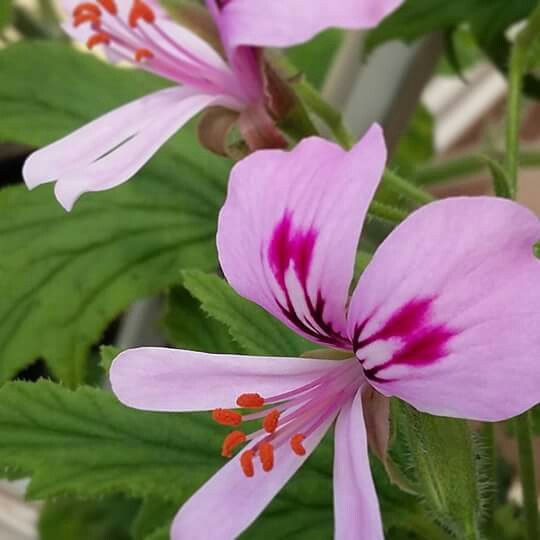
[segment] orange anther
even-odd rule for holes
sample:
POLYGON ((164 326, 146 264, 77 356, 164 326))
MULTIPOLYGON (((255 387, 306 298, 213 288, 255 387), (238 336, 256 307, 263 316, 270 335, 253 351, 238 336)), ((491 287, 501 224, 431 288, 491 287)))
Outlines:
POLYGON ((268 433, 273 433, 277 429, 280 413, 278 410, 273 410, 267 414, 263 421, 263 426, 264 430, 268 433))
POLYGON ((111 14, 111 15, 116 16, 118 12, 117 6, 115 0, 97 0, 97 1, 105 10, 111 14))
POLYGON ((226 409, 215 409, 212 413, 213 420, 222 425, 231 426, 236 426, 241 424, 242 420, 242 416, 237 412, 226 409))
POLYGON ((258 453, 259 451, 259 457, 262 467, 265 472, 268 472, 272 470, 274 465, 274 449, 271 443, 267 442, 264 442, 259 445, 258 453))
POLYGON ((302 444, 306 437, 302 434, 296 434, 291 438, 290 443, 290 445, 293 452, 299 456, 302 456, 306 454, 306 450, 302 444))
POLYGON ((73 24, 75 28, 87 22, 94 23, 99 23, 100 21, 100 16, 87 12, 89 13, 84 13, 74 17, 73 24))
POLYGON ((236 402, 239 407, 250 408, 259 408, 264 405, 265 401, 258 393, 247 393, 239 396, 236 402))
POLYGON ((73 11, 73 17, 77 18, 78 17, 85 14, 90 14, 94 15, 98 17, 101 15, 101 11, 98 6, 93 3, 89 2, 82 2, 75 7, 73 11))
POLYGON ((96 46, 100 44, 106 44, 106 45, 110 43, 110 39, 109 35, 103 32, 98 32, 90 37, 87 41, 86 45, 87 45, 88 49, 91 49, 96 46))
POLYGON ((146 59, 150 59, 154 57, 153 53, 149 50, 144 48, 141 48, 136 50, 135 54, 135 58, 136 62, 140 62, 146 59))
POLYGON ((240 464, 243 471, 246 477, 254 477, 254 472, 253 459, 255 452, 251 450, 246 450, 248 451, 243 452, 240 458, 240 464))
POLYGON ((154 23, 155 19, 155 14, 151 8, 142 0, 134 0, 132 8, 129 15, 129 24, 132 28, 136 27, 140 19, 142 19, 146 22, 150 24, 154 23))
POLYGON ((246 436, 243 432, 239 431, 234 431, 225 437, 222 447, 222 457, 231 457, 233 449, 237 446, 245 442, 246 440, 246 436))

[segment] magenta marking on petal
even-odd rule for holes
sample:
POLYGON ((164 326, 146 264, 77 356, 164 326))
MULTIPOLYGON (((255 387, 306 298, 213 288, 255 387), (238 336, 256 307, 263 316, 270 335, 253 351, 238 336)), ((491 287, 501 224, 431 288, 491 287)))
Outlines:
POLYGON ((369 319, 356 327, 354 343, 354 350, 357 351, 379 340, 387 340, 393 338, 400 338, 403 344, 393 355, 391 359, 366 371, 367 377, 380 382, 389 381, 376 376, 380 371, 393 365, 405 364, 419 367, 431 364, 439 360, 447 354, 446 344, 457 332, 448 328, 442 324, 433 324, 431 320, 430 311, 434 298, 414 299, 407 303, 394 314, 381 329, 370 336, 360 340, 359 338, 369 319))
POLYGON ((291 322, 305 333, 318 341, 339 346, 350 346, 348 339, 333 328, 332 323, 325 321, 324 310, 326 303, 321 290, 317 290, 315 302, 311 297, 308 291, 307 284, 318 234, 317 230, 312 227, 305 230, 295 229, 291 212, 286 210, 282 218, 275 227, 268 249, 268 258, 271 270, 286 299, 286 305, 281 304, 276 297, 275 300, 282 312, 291 322), (297 312, 286 283, 286 273, 292 267, 301 286, 309 317, 301 317, 297 312))
POLYGON ((294 232, 291 213, 286 211, 282 219, 275 228, 268 252, 270 264, 275 277, 282 289, 285 290, 285 274, 287 270, 292 263, 299 280, 302 285, 306 285, 317 235, 317 231, 312 228, 305 231, 298 230, 294 232))

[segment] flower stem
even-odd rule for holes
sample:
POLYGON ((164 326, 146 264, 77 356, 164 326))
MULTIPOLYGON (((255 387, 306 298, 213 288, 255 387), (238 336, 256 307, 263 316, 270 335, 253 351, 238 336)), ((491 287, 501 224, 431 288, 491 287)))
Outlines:
MULTIPOLYGON (((486 169, 486 161, 479 155, 474 154, 463 156, 425 165, 421 167, 416 171, 415 178, 415 183, 422 185, 432 185, 445 182, 456 178, 463 177, 479 173, 486 169)), ((517 160, 522 167, 528 167, 532 168, 540 166, 540 152, 530 151, 521 151, 517 160)))
POLYGON ((526 521, 527 540, 538 540, 540 532, 538 518, 538 504, 536 487, 535 466, 531 432, 530 414, 527 412, 519 416, 514 420, 519 453, 520 474, 523 493, 525 519, 526 521))
POLYGON ((368 215, 375 218, 395 224, 398 224, 407 218, 408 214, 407 212, 393 206, 381 203, 373 199, 368 211, 368 215))
POLYGON ((495 441, 495 423, 484 423, 482 427, 482 442, 485 452, 485 456, 484 477, 488 485, 488 490, 486 494, 485 511, 485 519, 483 524, 483 528, 486 533, 490 533, 493 529, 495 508, 496 504, 497 470, 497 459, 495 441))
POLYGON ((429 203, 433 201, 434 197, 425 191, 409 181, 401 177, 389 169, 386 169, 383 177, 383 182, 390 188, 397 192, 397 193, 405 196, 421 205, 429 203))
POLYGON ((517 190, 517 183, 519 160, 519 142, 520 116, 522 100, 523 80, 527 70, 530 52, 533 44, 540 32, 540 5, 531 14, 525 27, 518 34, 511 51, 509 73, 509 85, 507 107, 506 130, 506 146, 505 167, 510 191, 514 197, 517 190))
POLYGON ((306 105, 308 109, 321 119, 329 129, 337 143, 349 150, 354 144, 354 139, 347 129, 342 119, 342 115, 332 107, 310 83, 303 79, 294 83, 294 87, 300 97, 306 105))

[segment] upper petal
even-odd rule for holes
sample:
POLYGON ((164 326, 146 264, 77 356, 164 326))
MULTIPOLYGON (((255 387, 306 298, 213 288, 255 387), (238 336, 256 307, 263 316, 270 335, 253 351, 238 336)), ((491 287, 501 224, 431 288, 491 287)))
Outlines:
POLYGON ((273 395, 291 391, 311 382, 336 365, 335 361, 274 357, 257 357, 210 354, 190 351, 161 348, 139 348, 125 351, 114 360, 110 372, 110 379, 113 391, 122 403, 133 408, 160 411, 200 411, 223 407, 236 407, 236 399, 241 394, 255 392, 265 395, 273 395))
POLYGON ((333 27, 352 29, 370 28, 376 25, 386 16, 401 4, 404 0, 274 0, 261 2, 252 0, 229 0, 225 4, 219 17, 219 25, 230 47, 243 45, 275 47, 288 47, 308 40, 323 30, 333 27))
POLYGON ((533 246, 540 238, 540 222, 530 211, 515 203, 503 199, 481 197, 477 198, 453 198, 430 204, 417 211, 397 228, 380 247, 361 278, 352 299, 349 316, 349 331, 359 358, 371 383, 384 394, 398 396, 420 409, 431 413, 482 420, 501 420, 518 414, 540 401, 540 261, 533 255, 533 246))
POLYGON ((140 98, 109 112, 71 133, 65 137, 35 152, 26 160, 23 170, 24 180, 30 189, 44 183, 56 180, 67 172, 88 164, 96 160, 134 135, 149 123, 151 118, 160 110, 170 107, 185 95, 185 90, 177 88, 168 88, 140 98))
POLYGON ((304 443, 306 454, 301 457, 293 453, 288 445, 282 445, 275 450, 274 468, 266 474, 258 466, 254 477, 248 479, 242 474, 239 462, 240 453, 230 461, 191 497, 180 510, 173 523, 171 534, 171 540, 230 540, 238 537, 258 516, 306 460, 318 444, 334 420, 334 415, 323 423, 304 443))
POLYGON ((275 150, 259 151, 236 165, 231 175, 227 199, 219 217, 217 241, 221 265, 227 279, 240 294, 259 304, 294 329, 314 341, 341 347, 349 347, 345 324, 345 307, 354 264, 355 252, 365 215, 384 169, 386 151, 381 128, 375 125, 349 153, 329 142, 318 138, 306 139, 290 152, 275 150))
POLYGON ((370 468, 366 431, 362 409, 361 389, 359 390, 354 399, 345 406, 338 417, 335 430, 334 485, 335 540, 354 540, 360 538, 372 540, 384 540, 384 536, 378 500, 373 481, 370 468))
POLYGON ((219 104, 234 106, 234 102, 223 96, 205 95, 186 87, 178 87, 160 91, 130 103, 97 119, 60 140, 32 154, 24 164, 23 175, 29 189, 43 183, 56 180, 55 195, 65 209, 70 210, 75 202, 83 193, 101 191, 120 185, 134 176, 168 139, 195 115, 208 106, 219 104))

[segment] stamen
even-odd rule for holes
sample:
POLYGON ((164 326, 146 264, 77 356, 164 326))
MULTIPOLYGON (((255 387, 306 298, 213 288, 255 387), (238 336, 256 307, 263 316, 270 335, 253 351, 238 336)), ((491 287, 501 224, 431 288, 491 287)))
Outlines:
POLYGON ((145 48, 140 48, 135 51, 135 58, 136 62, 140 62, 144 60, 153 58, 154 54, 149 50, 145 48))
POLYGON ((98 3, 109 13, 114 16, 116 16, 118 12, 118 9, 115 0, 97 0, 98 3))
POLYGON ((213 420, 222 425, 231 426, 236 426, 242 424, 242 416, 237 412, 226 409, 215 409, 212 413, 213 420))
POLYGON ((100 44, 103 44, 108 45, 110 42, 110 36, 107 34, 103 32, 98 32, 90 37, 87 41, 86 45, 87 45, 88 49, 92 49, 96 46, 100 44))
POLYGON ((277 428, 280 415, 280 411, 274 409, 264 418, 263 422, 263 426, 264 430, 268 433, 273 433, 277 428))
POLYGON ((306 454, 306 450, 302 444, 306 437, 302 434, 296 434, 291 438, 290 443, 290 445, 293 452, 299 456, 302 456, 306 454))
POLYGON ((241 467, 246 477, 253 477, 254 475, 253 456, 254 458, 255 452, 252 450, 248 450, 243 452, 240 458, 241 467))
POLYGON ((258 450, 260 462, 261 462, 263 470, 266 472, 272 471, 274 464, 274 449, 271 443, 267 442, 262 442, 259 446, 258 450))
POLYGON ((100 22, 100 16, 93 13, 87 12, 88 13, 83 13, 75 17, 74 16, 73 26, 76 28, 85 23, 88 22, 96 24, 100 22))
POLYGON ((239 396, 236 402, 239 407, 248 408, 259 408, 263 406, 265 402, 264 398, 263 398, 257 393, 247 393, 239 396))
POLYGON ((92 14, 98 17, 101 15, 101 11, 98 6, 90 2, 84 2, 79 4, 74 8, 73 13, 73 17, 76 18, 82 15, 87 14, 92 14))
POLYGON ((239 431, 234 431, 227 435, 223 443, 222 448, 222 457, 231 457, 233 449, 247 440, 246 436, 243 432, 239 431))
POLYGON ((142 19, 149 24, 153 24, 155 21, 155 14, 151 8, 142 0, 134 0, 132 8, 129 15, 129 24, 132 28, 136 27, 140 19, 142 19))

